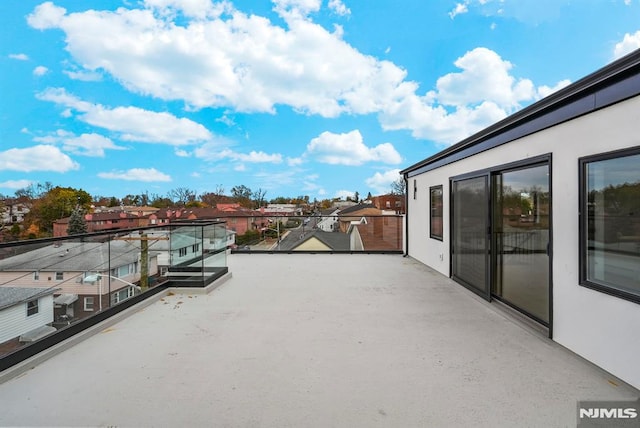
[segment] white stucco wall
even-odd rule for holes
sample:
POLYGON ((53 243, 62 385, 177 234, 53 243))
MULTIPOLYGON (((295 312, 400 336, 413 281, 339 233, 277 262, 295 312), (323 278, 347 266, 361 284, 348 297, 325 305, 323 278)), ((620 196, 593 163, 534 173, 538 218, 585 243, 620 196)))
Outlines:
POLYGON ((553 339, 573 351, 640 389, 640 366, 637 362, 640 354, 640 305, 580 286, 579 279, 578 190, 578 158, 640 145, 640 96, 631 99, 468 158, 409 179, 409 255, 448 276, 450 259, 449 178, 462 174, 546 154, 552 153, 553 277, 553 339), (444 238, 442 242, 429 238, 429 186, 443 185, 444 207, 444 238), (413 179, 417 180, 418 191, 417 200, 413 199, 413 179))

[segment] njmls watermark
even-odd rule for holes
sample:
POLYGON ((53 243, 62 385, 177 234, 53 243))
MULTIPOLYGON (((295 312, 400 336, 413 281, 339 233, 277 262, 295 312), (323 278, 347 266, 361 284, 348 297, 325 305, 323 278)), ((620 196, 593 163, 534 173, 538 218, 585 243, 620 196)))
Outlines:
POLYGON ((579 401, 577 405, 577 428, 605 427, 607 428, 630 427, 640 428, 640 398, 635 401, 579 401))

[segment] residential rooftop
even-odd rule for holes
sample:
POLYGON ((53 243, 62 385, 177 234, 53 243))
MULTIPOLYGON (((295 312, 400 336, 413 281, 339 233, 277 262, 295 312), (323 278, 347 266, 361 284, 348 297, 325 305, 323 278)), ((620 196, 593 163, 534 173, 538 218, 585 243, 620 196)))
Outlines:
POLYGON ((0 426, 138 426, 385 427, 448 426, 503 427, 524 426, 543 427, 576 425, 578 400, 636 400, 640 392, 547 338, 544 334, 496 303, 489 303, 449 279, 413 259, 399 255, 263 254, 234 254, 227 257, 231 276, 208 295, 184 290, 160 295, 149 306, 129 308, 130 315, 118 322, 98 325, 93 335, 71 347, 63 346, 47 351, 53 355, 42 363, 29 362, 4 377, 14 376, 0 385, 0 426))

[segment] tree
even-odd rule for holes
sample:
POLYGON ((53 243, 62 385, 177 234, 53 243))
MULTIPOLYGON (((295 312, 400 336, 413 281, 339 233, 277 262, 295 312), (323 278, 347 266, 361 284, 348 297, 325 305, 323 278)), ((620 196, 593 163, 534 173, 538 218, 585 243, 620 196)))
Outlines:
POLYGON ((84 212, 78 205, 72 212, 69 219, 69 222, 67 231, 68 235, 74 235, 87 233, 88 229, 87 224, 84 218, 84 212))
POLYGON ((152 194, 151 197, 150 205, 156 208, 167 208, 172 206, 173 202, 168 197, 164 197, 157 194, 152 194))
POLYGON ((267 191, 260 188, 256 191, 252 192, 253 201, 255 204, 257 209, 263 206, 266 201, 265 198, 267 191))
POLYGON ((396 195, 404 196, 405 194, 405 190, 406 188, 404 179, 401 175, 400 177, 391 183, 391 194, 396 195))
POLYGON ((201 194, 200 199, 203 203, 209 206, 215 208, 219 202, 220 203, 228 198, 224 193, 224 189, 222 185, 217 185, 214 191, 201 194))
POLYGON ((235 200, 239 204, 247 208, 251 208, 251 199, 252 193, 251 189, 244 185, 240 185, 238 186, 234 186, 231 190, 231 195, 235 200))
POLYGON ((192 190, 185 187, 179 187, 169 191, 168 196, 176 205, 185 206, 187 203, 195 201, 196 197, 196 192, 192 190))
POLYGON ((282 196, 280 196, 270 200, 270 203, 273 204, 288 204, 290 200, 289 198, 286 198, 282 196))
POLYGON ((48 191, 38 199, 33 202, 30 212, 25 217, 25 222, 36 225, 38 232, 43 236, 50 236, 53 231, 53 222, 58 219, 69 217, 76 206, 85 209, 91 208, 92 197, 84 190, 67 187, 62 187, 56 186, 48 191))

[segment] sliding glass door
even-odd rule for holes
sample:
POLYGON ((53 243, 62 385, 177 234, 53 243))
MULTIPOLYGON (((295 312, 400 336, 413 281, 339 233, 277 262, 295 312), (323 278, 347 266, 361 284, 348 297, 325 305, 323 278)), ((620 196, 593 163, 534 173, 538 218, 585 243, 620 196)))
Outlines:
POLYGON ((474 177, 452 181, 452 277, 474 291, 489 300, 488 262, 489 242, 488 236, 489 220, 488 208, 489 204, 488 176, 483 175, 474 177))
POLYGON ((488 300, 496 298, 550 328, 551 319, 550 303, 550 222, 551 206, 549 157, 545 156, 539 159, 511 164, 476 173, 451 178, 451 266, 452 278, 488 300))
POLYGON ((515 170, 493 173, 492 178, 493 195, 492 199, 493 223, 492 228, 493 268, 492 295, 526 313, 544 324, 549 324, 549 260, 550 218, 549 167, 547 163, 515 170))

